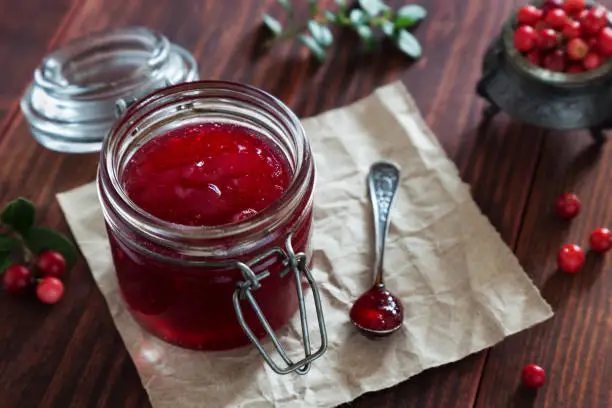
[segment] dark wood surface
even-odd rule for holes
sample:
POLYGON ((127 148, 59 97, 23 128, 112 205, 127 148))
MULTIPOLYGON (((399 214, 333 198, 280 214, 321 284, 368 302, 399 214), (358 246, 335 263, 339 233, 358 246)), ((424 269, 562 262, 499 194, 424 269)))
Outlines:
MULTIPOLYGON (((0 0, 0 54, 3 66, 0 81, 0 203, 22 195, 34 200, 39 209, 39 222, 69 232, 54 195, 94 179, 97 155, 65 155, 47 151, 34 142, 18 109, 18 101, 37 64, 47 50, 90 31, 127 25, 145 25, 158 29, 196 54, 202 78, 247 82, 276 94, 303 118, 345 104, 369 94, 375 87, 396 79, 403 79, 446 151, 460 169, 462 178, 471 185, 476 200, 556 311, 554 319, 509 338, 493 348, 448 365, 425 372, 393 388, 363 396, 346 407, 485 408, 508 407, 546 407, 555 408, 612 407, 612 254, 606 258, 589 256, 586 269, 576 277, 559 274, 555 269, 557 248, 568 241, 586 245, 589 232, 597 226, 612 224, 612 143, 594 150, 586 132, 548 133, 499 116, 487 127, 479 127, 482 102, 473 91, 480 72, 480 60, 491 36, 496 33, 504 19, 519 2, 504 0, 419 0, 429 11, 428 19, 415 31, 425 48, 424 58, 413 64, 387 46, 372 54, 365 54, 351 35, 340 35, 328 61, 319 68, 297 42, 289 42, 256 59, 252 53, 261 11, 280 12, 276 1, 204 0, 0 0), (583 214, 572 223, 562 223, 551 215, 550 206, 557 194, 574 189, 583 198, 583 214), (537 393, 526 393, 518 386, 521 366, 535 361, 547 369, 548 384, 537 393)), ((46 307, 31 300, 0 295, 0 407, 149 407, 150 403, 85 263, 81 258, 69 277, 65 299, 54 307, 46 307)))

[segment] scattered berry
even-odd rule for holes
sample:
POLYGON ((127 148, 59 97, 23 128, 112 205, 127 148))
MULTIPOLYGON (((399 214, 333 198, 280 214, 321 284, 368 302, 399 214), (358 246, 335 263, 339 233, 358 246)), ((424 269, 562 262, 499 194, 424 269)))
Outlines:
POLYGON ((564 24, 564 26, 562 32, 563 36, 568 39, 572 39, 575 38, 580 37, 581 33, 581 26, 579 22, 574 20, 569 20, 568 18, 564 24))
POLYGON ((567 47, 567 55, 570 60, 577 61, 583 60, 589 51, 587 43, 581 38, 574 38, 568 42, 567 47))
POLYGON ((564 51, 560 49, 556 49, 544 57, 544 62, 543 64, 545 68, 551 71, 558 72, 562 72, 565 70, 566 62, 566 55, 564 51))
POLYGON ((555 204, 555 209, 557 214, 562 218, 567 219, 574 218, 579 212, 581 207, 581 203, 579 199, 576 194, 570 193, 564 193, 556 199, 555 204))
POLYGON ((585 32, 591 35, 597 35, 603 28, 607 26, 607 11, 604 7, 600 6, 595 6, 590 8, 584 18, 582 25, 585 32))
POLYGON ((540 66, 541 62, 541 55, 539 51, 535 50, 530 52, 526 55, 527 60, 531 62, 533 64, 537 66, 540 66))
POLYGON ((571 74, 577 74, 582 73, 584 72, 584 68, 582 66, 578 65, 571 65, 566 69, 566 73, 571 74))
POLYGON ((612 56, 612 28, 606 26, 600 33, 598 39, 596 40, 598 45, 598 52, 602 54, 607 57, 612 56))
POLYGON ((584 58, 582 63, 585 70, 593 70, 597 68, 602 65, 603 61, 602 57, 598 54, 594 52, 589 52, 584 58))
POLYGON ((580 13, 580 12, 586 8, 586 1, 584 0, 565 0, 564 6, 563 6, 565 11, 568 15, 572 15, 580 13))
POLYGON ((578 245, 572 244, 567 244, 562 247, 559 252, 557 261, 559 269, 567 273, 577 273, 583 266, 585 262, 585 256, 583 251, 578 245))
POLYGON ((16 294, 23 293, 30 285, 32 281, 32 275, 29 269, 22 265, 12 265, 6 269, 2 277, 2 282, 4 290, 9 293, 16 294))
POLYGON ((612 233, 609 229, 605 228, 598 228, 591 233, 589 243, 592 250, 596 252, 606 252, 612 248, 612 233))
POLYGON ((60 300, 62 296, 64 291, 64 287, 62 282, 58 278, 49 276, 40 279, 36 288, 36 293, 39 300, 44 303, 48 304, 52 304, 56 303, 60 300))
POLYGON ((523 52, 527 52, 531 50, 535 47, 536 41, 537 36, 535 30, 530 26, 521 26, 515 31, 514 36, 514 44, 517 49, 523 52))
POLYGON ((529 388, 538 388, 542 386, 545 381, 545 372, 543 368, 537 365, 533 364, 529 364, 523 368, 522 373, 522 381, 524 385, 529 388))
POLYGON ((536 24, 541 19, 543 14, 541 10, 536 7, 532 5, 528 5, 521 8, 517 14, 517 23, 520 25, 528 25, 532 26, 536 24))
POLYGON ((66 262, 63 256, 59 253, 55 251, 43 251, 38 257, 36 262, 36 266, 39 272, 44 276, 48 276, 61 277, 65 271, 66 267, 66 262))
POLYGON ((539 20, 534 26, 533 24, 534 29, 538 32, 543 29, 550 28, 550 26, 543 20, 539 20))
POLYGON ((562 29, 567 19, 567 16, 564 10, 560 8, 555 8, 547 12, 544 18, 545 22, 555 29, 562 29))
POLYGON ((539 49, 544 50, 549 50, 557 46, 558 42, 558 36, 556 31, 550 28, 545 28, 537 32, 537 45, 539 49))

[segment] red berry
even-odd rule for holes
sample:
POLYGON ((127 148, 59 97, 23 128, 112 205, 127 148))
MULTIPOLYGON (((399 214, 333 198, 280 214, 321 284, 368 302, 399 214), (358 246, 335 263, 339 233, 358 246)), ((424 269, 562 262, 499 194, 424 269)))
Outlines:
POLYGON ((598 51, 605 56, 609 57, 612 56, 612 28, 606 26, 600 33, 597 43, 598 45, 598 51))
POLYGON ((598 228, 591 233, 590 238, 590 247, 593 251, 600 252, 606 252, 612 248, 612 233, 609 229, 605 228, 598 228))
POLYGON ((599 33, 603 28, 607 26, 607 11, 604 7, 600 6, 596 6, 589 9, 582 23, 583 28, 585 32, 591 35, 595 35, 599 33))
POLYGON ((547 12, 544 18, 544 21, 549 24, 552 28, 561 29, 564 25, 567 19, 567 16, 564 10, 560 8, 556 8, 547 12))
POLYGON ((566 20, 566 21, 563 28, 562 33, 565 38, 570 39, 580 37, 581 33, 581 26, 579 22, 574 20, 566 20))
POLYGON ((527 54, 526 55, 527 60, 533 64, 537 66, 540 66, 541 62, 541 56, 539 51, 535 50, 533 51, 532 51, 527 54))
POLYGON ((537 36, 535 31, 532 27, 528 26, 521 26, 515 31, 514 36, 514 44, 516 48, 520 51, 525 52, 532 50, 535 46, 537 36))
POLYGON ((548 50, 553 48, 557 46, 558 40, 558 36, 555 30, 549 28, 545 28, 537 32, 537 47, 543 50, 548 50))
POLYGON ((545 21, 541 20, 534 25, 533 24, 534 29, 538 32, 543 29, 550 28, 550 27, 545 21))
POLYGON ((567 55, 569 60, 578 61, 584 59, 588 52, 588 45, 583 39, 579 38, 574 38, 568 42, 567 47, 567 55))
POLYGON ((571 65, 566 69, 566 73, 571 74, 578 74, 584 72, 584 68, 582 66, 578 65, 571 65))
POLYGON ((522 373, 522 380, 524 385, 529 388, 539 388, 544 384, 545 380, 545 372, 543 368, 537 365, 533 364, 529 364, 523 368, 522 373))
POLYGON ((561 49, 557 49, 544 57, 543 67, 551 71, 558 72, 562 72, 565 70, 566 62, 566 56, 565 52, 561 49))
POLYGON ((66 262, 63 256, 59 253, 55 251, 45 251, 38 255, 38 258, 36 262, 36 266, 39 272, 44 276, 48 276, 61 277, 65 271, 66 267, 66 262))
POLYGON ((567 244, 562 247, 559 252, 557 260, 558 266, 561 270, 567 273, 577 273, 583 266, 585 262, 585 256, 583 251, 578 245, 572 244, 567 244))
POLYGON ((541 10, 536 7, 532 5, 528 5, 521 8, 517 14, 517 23, 520 25, 528 25, 532 26, 538 22, 542 17, 543 14, 541 10))
POLYGON ((583 66, 586 70, 593 70, 597 68, 602 65, 603 61, 602 57, 598 54, 594 52, 589 52, 585 57, 582 62, 583 66))
POLYGON ((584 9, 577 14, 576 19, 579 23, 580 21, 581 26, 584 26, 584 24, 586 20, 586 16, 588 15, 589 11, 588 9, 584 9))
POLYGON ((32 281, 32 275, 29 269, 22 265, 13 265, 8 267, 4 273, 2 279, 3 287, 6 292, 16 294, 22 293, 28 288, 32 281))
POLYGON ((557 8, 562 8, 565 1, 561 0, 545 0, 542 5, 542 9, 545 13, 550 10, 557 8))
POLYGON ((57 277, 45 277, 39 280, 39 282, 36 288, 36 293, 39 300, 44 303, 49 304, 53 304, 58 302, 61 298, 63 294, 64 290, 64 285, 57 277))
POLYGON ((565 0, 564 7, 564 9, 568 15, 575 14, 580 12, 585 9, 586 5, 586 1, 584 0, 565 0))
POLYGON ((556 212, 561 218, 568 219, 575 217, 579 212, 581 207, 581 203, 579 199, 576 194, 570 193, 564 193, 557 198, 555 202, 555 208, 556 212))
POLYGON ((598 37, 591 37, 586 40, 589 48, 589 51, 598 53, 599 51, 599 44, 598 37))

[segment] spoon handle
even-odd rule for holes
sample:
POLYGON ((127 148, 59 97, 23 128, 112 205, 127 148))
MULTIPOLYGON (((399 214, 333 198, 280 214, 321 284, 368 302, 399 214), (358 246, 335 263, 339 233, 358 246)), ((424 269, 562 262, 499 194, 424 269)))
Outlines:
POLYGON ((384 286, 383 275, 383 263, 386 237, 388 232, 390 216, 390 212, 394 201, 399 182, 399 175, 400 169, 396 164, 385 161, 380 161, 372 164, 368 177, 368 183, 374 221, 375 249, 375 285, 384 286))

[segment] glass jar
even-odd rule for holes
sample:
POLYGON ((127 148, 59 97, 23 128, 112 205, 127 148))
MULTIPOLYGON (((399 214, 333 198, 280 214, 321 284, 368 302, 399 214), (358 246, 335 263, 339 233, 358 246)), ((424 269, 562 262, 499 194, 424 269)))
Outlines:
POLYGON ((159 338, 182 347, 205 350, 224 350, 246 345, 251 339, 276 372, 307 372, 308 363, 325 352, 326 339, 319 297, 309 270, 313 196, 315 169, 309 144, 299 120, 284 104, 269 94, 251 87, 228 82, 202 81, 181 84, 161 89, 136 102, 126 110, 111 130, 103 144, 98 176, 98 188, 121 294, 135 320, 144 328, 159 338), (292 179, 286 191, 265 210, 241 222, 217 226, 183 226, 164 221, 142 210, 127 195, 124 188, 124 171, 129 160, 144 143, 182 126, 203 123, 235 124, 250 129, 281 152, 290 168, 292 179), (290 360, 273 332, 286 324, 299 308, 301 317, 306 357, 296 364, 290 360), (311 284, 321 333, 321 346, 317 352, 311 353, 304 307, 303 287, 306 282, 311 284), (270 335, 286 366, 281 368, 266 354, 258 339, 270 335))

